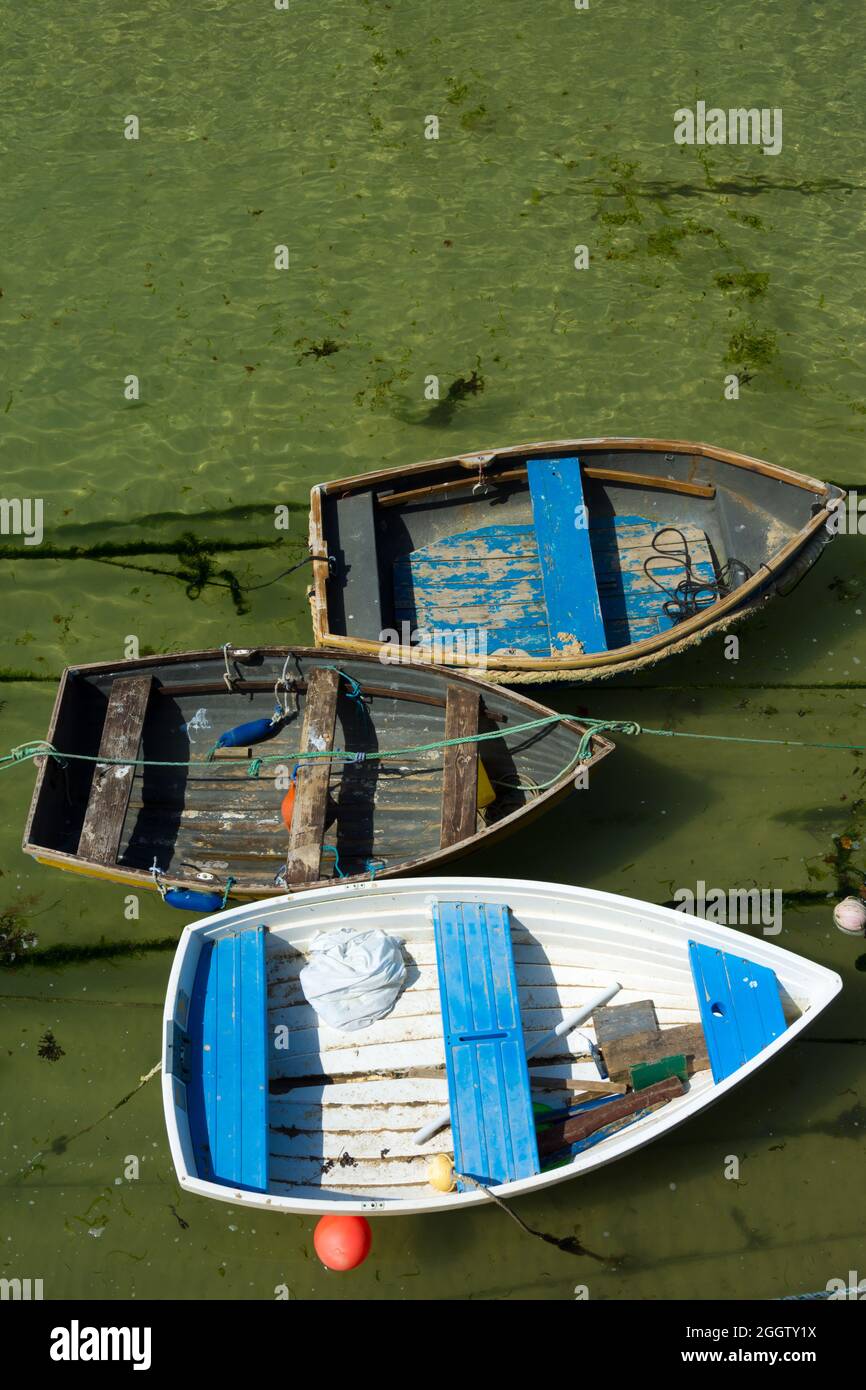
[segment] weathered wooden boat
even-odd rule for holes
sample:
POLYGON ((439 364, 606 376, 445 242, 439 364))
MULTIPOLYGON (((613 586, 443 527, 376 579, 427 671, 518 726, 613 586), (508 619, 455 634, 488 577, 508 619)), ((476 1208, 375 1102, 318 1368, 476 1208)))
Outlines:
POLYGON ((397 653, 459 667, 483 668, 488 679, 512 682, 595 678, 648 665, 730 624, 797 583, 831 537, 826 522, 842 491, 815 478, 741 454, 703 444, 635 438, 602 438, 502 448, 324 483, 312 490, 310 532, 313 578, 310 594, 315 642, 342 650, 397 653))
POLYGON ((842 987, 837 974, 774 945, 670 909, 587 889, 526 881, 447 876, 337 887, 232 909, 184 928, 169 980, 164 1018, 163 1098, 172 1158, 184 1191, 273 1211, 399 1214, 457 1210, 485 1200, 540 1190, 623 1157, 721 1099, 801 1034, 842 987), (390 1014, 355 1032, 325 1026, 305 998, 300 979, 314 935, 349 926, 361 932, 376 928, 401 942, 408 979, 390 1014), (429 1182, 432 1156, 454 1155, 458 1190, 436 1190, 429 1182))
POLYGON ((61 755, 42 757, 22 847, 41 862, 142 888, 158 887, 169 904, 201 913, 214 910, 214 897, 259 898, 334 880, 388 877, 445 862, 552 806, 573 788, 579 756, 592 769, 614 746, 595 734, 581 752, 586 727, 511 692, 433 667, 384 665, 373 658, 339 656, 311 648, 262 647, 255 650, 216 650, 82 666, 63 673, 46 741, 61 755))

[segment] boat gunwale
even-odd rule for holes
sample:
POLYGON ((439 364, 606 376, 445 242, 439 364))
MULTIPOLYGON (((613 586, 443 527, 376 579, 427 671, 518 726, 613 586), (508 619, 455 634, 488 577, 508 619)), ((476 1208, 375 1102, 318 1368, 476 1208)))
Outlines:
MULTIPOLYGON (((613 1137, 617 1152, 605 1154, 606 1144, 593 1146, 562 1167, 496 1187, 496 1196, 504 1200, 528 1195, 603 1167, 671 1131, 721 1098, 771 1060, 823 1011, 842 989, 841 977, 829 968, 767 940, 758 940, 739 930, 638 899, 594 889, 531 880, 449 876, 412 879, 386 886, 370 884, 363 897, 369 894, 436 894, 439 898, 480 894, 487 901, 491 893, 508 901, 516 894, 571 900, 587 906, 594 902, 647 915, 672 927, 674 914, 686 940, 689 935, 742 952, 745 958, 764 964, 782 959, 798 966, 815 987, 809 991, 808 1007, 776 1039, 722 1081, 703 1085, 700 1090, 683 1096, 659 1110, 613 1137)), ((295 1214, 420 1215, 458 1210, 488 1204, 491 1199, 484 1191, 454 1192, 428 1198, 291 1197, 272 1192, 241 1191, 198 1178, 186 1168, 176 1121, 172 1077, 164 1067, 162 1079, 164 1110, 172 1157, 182 1189, 229 1203, 295 1214)), ((174 1007, 184 960, 194 937, 217 937, 237 929, 231 921, 250 909, 248 905, 185 926, 170 973, 163 1017, 164 1037, 175 1016, 174 1007)), ((342 883, 325 889, 310 889, 310 907, 359 891, 357 887, 342 883)), ((285 904, 295 910, 306 907, 302 895, 283 895, 285 904)), ((279 904, 268 902, 271 913, 279 904)))
MULTIPOLYGON (((731 619, 760 595, 760 591, 825 525, 842 490, 820 480, 752 456, 697 442, 614 436, 575 440, 556 440, 467 453, 316 484, 310 492, 309 543, 312 560, 312 582, 308 590, 315 644, 369 656, 382 650, 380 641, 330 632, 327 584, 330 575, 322 505, 324 496, 361 490, 380 482, 462 466, 488 466, 494 459, 532 456, 548 450, 573 449, 585 453, 625 451, 655 453, 677 452, 711 459, 769 477, 830 500, 741 586, 668 631, 611 650, 577 655, 553 655, 546 657, 486 655, 482 666, 473 656, 454 654, 449 658, 449 668, 540 673, 615 667, 630 662, 640 662, 694 634, 711 627, 728 615, 731 619)), ((420 664, 416 648, 403 646, 390 648, 396 660, 420 664)))
MULTIPOLYGON (((378 871, 376 878, 395 878, 449 862, 471 852, 480 844, 493 844, 567 797, 574 779, 573 767, 559 775, 554 784, 492 825, 444 849, 438 848, 378 871)), ((118 863, 108 865, 34 842, 30 833, 51 755, 38 755, 39 764, 21 847, 39 863, 140 889, 155 890, 156 886, 150 870, 128 868, 118 863)), ((64 668, 58 687, 45 741, 52 742, 72 674, 92 676, 113 671, 120 675, 141 669, 183 664, 193 661, 223 661, 223 650, 218 648, 107 662, 92 662, 64 668)), ((455 681, 525 707, 529 715, 546 716, 555 711, 519 691, 503 691, 477 675, 415 660, 413 665, 424 671, 440 675, 444 683, 455 681)), ((233 650, 279 657, 289 652, 315 662, 345 654, 320 647, 254 645, 233 650)), ((285 895, 285 888, 264 884, 233 885, 230 899, 248 901, 285 895)), ((616 749, 615 743, 601 734, 592 733, 592 755, 582 766, 590 770, 616 749)), ((201 880, 168 874, 162 877, 163 886, 203 891, 201 880)), ((570 716, 562 716, 557 724, 579 739, 587 732, 587 726, 570 716)), ((345 884, 369 883, 369 871, 345 877, 345 884)), ((315 891, 333 886, 333 878, 319 879, 315 891)), ((354 659, 372 663, 372 656, 354 653, 354 659)), ((310 885, 304 884, 290 892, 306 891, 310 885)), ((408 664, 388 661, 386 668, 408 664)))

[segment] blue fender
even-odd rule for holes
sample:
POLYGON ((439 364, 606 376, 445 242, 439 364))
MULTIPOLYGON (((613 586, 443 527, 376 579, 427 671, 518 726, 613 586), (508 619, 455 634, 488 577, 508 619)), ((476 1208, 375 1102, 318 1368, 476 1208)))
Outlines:
POLYGON ((193 890, 178 888, 170 888, 164 894, 163 900, 171 907, 190 912, 199 912, 208 914, 220 910, 223 905, 223 895, 219 893, 198 892, 193 890))
POLYGON ((265 740, 274 735, 278 731, 279 725, 274 723, 270 718, 264 718, 240 725, 221 734, 214 746, 216 748, 230 748, 255 744, 265 740))

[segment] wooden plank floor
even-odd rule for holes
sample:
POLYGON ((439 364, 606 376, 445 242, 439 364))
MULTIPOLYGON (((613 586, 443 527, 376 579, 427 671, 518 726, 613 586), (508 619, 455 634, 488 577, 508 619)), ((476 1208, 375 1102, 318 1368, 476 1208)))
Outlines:
MULTIPOLYGON (((446 1128, 420 1148, 412 1143, 412 1134, 448 1103, 433 935, 413 939, 403 948, 411 979, 391 1014, 355 1034, 323 1026, 303 995, 299 979, 306 955, 273 939, 268 952, 268 1032, 283 1023, 289 1030, 290 1046, 284 1051, 272 1051, 270 1065, 270 1186, 275 1193, 380 1198, 430 1195, 425 1168, 429 1155, 450 1151, 450 1129, 446 1128)), ((660 965, 657 978, 650 978, 645 961, 630 970, 621 953, 608 958, 602 939, 581 950, 558 943, 547 947, 518 927, 512 937, 526 1045, 541 1037, 613 977, 622 984, 617 1004, 653 997, 661 1027, 698 1021, 697 1003, 686 971, 675 974, 660 965)), ((588 1026, 551 1046, 530 1065, 530 1077, 592 1079, 599 1076, 586 1039, 594 1037, 588 1026)), ((552 1105, 566 1103, 567 1091, 546 1088, 539 1098, 552 1105)))
MULTIPOLYGON (((513 647, 534 656, 550 655, 551 645, 542 569, 533 525, 499 525, 444 538, 395 561, 393 581, 396 617, 424 631, 482 629, 488 633, 489 651, 513 647)), ((651 544, 664 523, 635 515, 592 518, 589 536, 608 649, 623 646, 672 628, 675 622, 662 609, 669 596, 645 573, 644 564, 649 558, 653 577, 672 591, 685 576, 685 567, 675 559, 661 555, 651 544)), ((679 528, 688 545, 697 581, 714 584, 715 568, 707 536, 699 527, 684 522, 679 528)), ((662 544, 671 549, 678 539, 668 534, 662 544)), ((587 650, 600 649, 597 642, 587 650)))
MULTIPOLYGON (((221 881, 230 873, 242 889, 271 889, 274 875, 285 861, 288 838, 279 810, 285 791, 274 785, 275 769, 291 774, 302 735, 303 709, 272 739, 251 751, 279 760, 263 764, 257 778, 247 776, 248 765, 219 758, 207 763, 204 756, 221 731, 273 711, 273 696, 263 689, 251 694, 154 695, 145 727, 142 756, 165 760, 196 760, 194 768, 158 766, 135 769, 117 859, 126 867, 149 870, 155 856, 164 874, 182 877, 208 872, 221 881)), ((390 867, 439 850, 444 754, 436 749, 399 760, 338 765, 329 773, 324 842, 338 847, 343 873, 365 873, 370 860, 390 867)), ((436 705, 376 695, 364 711, 348 698, 339 699, 335 744, 342 748, 375 752, 389 748, 408 748, 445 738, 446 694, 439 681, 436 705)), ((490 824, 520 808, 529 799, 519 785, 544 784, 561 770, 575 753, 574 733, 554 725, 541 733, 508 735, 485 746, 484 761, 492 779, 500 778, 497 800, 485 815, 490 824)), ((493 724, 483 715, 482 729, 523 722, 522 709, 503 717, 502 700, 491 695, 493 724)), ((334 857, 329 852, 322 855, 322 877, 334 878, 334 857)))

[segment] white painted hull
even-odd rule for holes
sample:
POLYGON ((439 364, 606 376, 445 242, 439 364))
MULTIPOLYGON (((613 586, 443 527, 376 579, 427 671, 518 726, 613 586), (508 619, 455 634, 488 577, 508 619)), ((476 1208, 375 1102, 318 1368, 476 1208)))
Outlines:
MULTIPOLYGON (((763 940, 662 907, 589 889, 516 880, 446 876, 319 889, 225 911, 184 929, 169 980, 164 1036, 175 1018, 178 990, 189 996, 203 940, 248 926, 267 925, 268 1031, 283 1022, 292 1030, 288 1050, 271 1050, 269 1114, 269 1191, 255 1193, 203 1180, 196 1175, 182 1088, 163 1061, 163 1098, 172 1157, 183 1189, 213 1198, 262 1209, 300 1213, 354 1212, 381 1215, 453 1211, 490 1200, 481 1192, 439 1194, 425 1182, 428 1156, 449 1151, 450 1129, 417 1148, 411 1136, 448 1103, 430 904, 435 899, 505 903, 511 908, 516 972, 527 1046, 547 1032, 614 978, 622 987, 616 1005, 652 997, 661 1028, 701 1021, 686 948, 689 939, 737 954, 776 972, 789 1025, 778 1039, 718 1085, 708 1070, 693 1075, 685 1094, 549 1172, 496 1188, 503 1198, 541 1190, 625 1156, 726 1095, 794 1039, 842 988, 837 974, 763 940), (361 931, 376 926, 405 942, 410 981, 391 1014, 368 1029, 346 1034, 322 1026, 301 993, 297 978, 311 936, 349 924, 361 931), (334 1078, 329 1084, 299 1084, 321 1074, 334 1078)), ((584 1037, 574 1034, 540 1053, 544 1077, 596 1078, 584 1037)))

